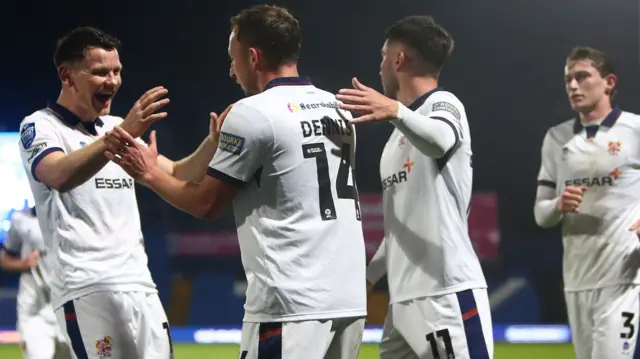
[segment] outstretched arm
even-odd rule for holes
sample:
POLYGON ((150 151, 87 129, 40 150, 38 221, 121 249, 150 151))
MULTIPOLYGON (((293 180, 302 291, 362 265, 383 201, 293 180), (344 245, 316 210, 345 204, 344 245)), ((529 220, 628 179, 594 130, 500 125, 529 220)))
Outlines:
POLYGON ((197 149, 193 153, 182 159, 174 162, 162 155, 158 156, 158 164, 164 171, 181 180, 185 181, 198 182, 202 181, 206 174, 208 166, 215 153, 217 148, 222 124, 226 116, 233 106, 231 105, 219 116, 215 113, 210 113, 210 133, 201 143, 197 149))
POLYGON ((112 149, 105 153, 106 157, 119 165, 133 177, 147 186, 155 192, 167 202, 173 206, 196 217, 204 219, 214 219, 221 213, 224 208, 230 204, 238 192, 238 188, 227 184, 207 175, 200 183, 181 180, 161 169, 158 163, 156 136, 155 130, 151 133, 148 146, 141 145, 118 126, 108 136, 118 137, 113 143, 124 143, 123 147, 112 149))
MULTIPOLYGON (((459 118, 455 119, 452 113, 443 110, 435 111, 428 116, 413 111, 396 101, 385 96, 373 89, 362 84, 355 77, 352 81, 354 89, 341 89, 336 97, 341 103, 339 107, 362 115, 350 121, 352 123, 365 123, 383 121, 390 121, 398 130, 402 132, 415 147, 426 156, 437 158, 443 157, 449 151, 457 146, 461 138, 461 129, 459 123, 459 118)), ((453 105, 448 104, 453 110, 458 111, 453 105)))

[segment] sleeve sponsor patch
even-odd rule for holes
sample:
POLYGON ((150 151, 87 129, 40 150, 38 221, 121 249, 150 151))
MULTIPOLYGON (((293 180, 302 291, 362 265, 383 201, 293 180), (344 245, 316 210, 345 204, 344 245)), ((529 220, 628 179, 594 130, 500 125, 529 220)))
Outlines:
POLYGON ((218 148, 223 151, 236 155, 240 155, 243 148, 245 142, 245 138, 225 132, 221 132, 220 135, 218 148))
POLYGON ((455 106, 448 102, 435 102, 432 107, 432 111, 445 111, 450 113, 458 120, 460 120, 461 116, 459 111, 455 106))
POLYGON ((36 134, 35 124, 33 123, 27 123, 22 127, 20 135, 20 139, 24 149, 28 149, 32 144, 35 138, 36 134))
POLYGON ((28 150, 29 156, 26 162, 31 162, 41 151, 43 149, 47 147, 47 143, 41 143, 28 150))

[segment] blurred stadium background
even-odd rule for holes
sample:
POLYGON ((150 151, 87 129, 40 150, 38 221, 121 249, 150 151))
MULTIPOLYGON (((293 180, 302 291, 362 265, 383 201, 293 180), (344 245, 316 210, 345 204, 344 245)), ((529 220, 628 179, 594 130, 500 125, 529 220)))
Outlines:
MULTIPOLYGON (((584 0, 510 2, 494 0, 361 2, 330 0, 315 3, 290 0, 276 3, 287 6, 302 23, 305 36, 300 61, 300 72, 311 77, 315 85, 333 91, 350 86, 351 76, 357 76, 363 83, 379 88, 379 54, 384 29, 400 17, 413 14, 431 14, 453 34, 457 47, 441 78, 441 85, 458 95, 466 106, 473 138, 475 191, 470 216, 469 229, 489 283, 497 358, 573 358, 562 292, 561 263, 562 249, 559 231, 543 231, 534 224, 532 210, 541 141, 548 127, 572 116, 563 90, 562 73, 566 54, 577 44, 597 47, 612 55, 620 78, 618 102, 628 111, 640 112, 638 101, 640 10, 637 0, 606 1, 584 0)), ((18 154, 16 132, 21 118, 56 99, 60 87, 51 61, 56 37, 78 25, 91 24, 112 33, 123 41, 124 84, 114 106, 114 114, 125 115, 135 99, 150 87, 161 84, 170 90, 169 118, 157 125, 160 152, 177 159, 191 152, 208 131, 208 111, 220 111, 243 95, 228 75, 228 17, 257 1, 175 2, 146 0, 135 2, 113 1, 108 4, 74 1, 43 3, 34 8, 25 2, 16 2, 0 14, 0 30, 3 34, 0 91, 0 203, 0 242, 8 229, 12 211, 33 204, 18 154)), ((171 322, 177 358, 236 358, 245 286, 231 211, 215 222, 202 222, 171 208, 147 189, 137 188, 150 266, 171 322)), ((368 253, 372 255, 382 237, 378 159, 390 130, 390 125, 359 127, 357 177, 361 196, 368 253)), ((0 273, 0 344, 0 359, 19 358, 15 320, 17 276, 0 273)), ((368 326, 361 358, 375 358, 388 298, 384 280, 370 298, 368 326)))

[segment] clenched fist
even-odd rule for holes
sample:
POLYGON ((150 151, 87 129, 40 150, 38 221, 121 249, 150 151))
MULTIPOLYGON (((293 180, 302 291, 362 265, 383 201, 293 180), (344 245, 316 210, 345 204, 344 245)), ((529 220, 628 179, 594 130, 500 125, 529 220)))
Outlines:
POLYGON ((561 213, 575 213, 579 212, 580 206, 583 200, 584 193, 588 187, 584 186, 567 186, 564 190, 556 206, 556 210, 561 213))

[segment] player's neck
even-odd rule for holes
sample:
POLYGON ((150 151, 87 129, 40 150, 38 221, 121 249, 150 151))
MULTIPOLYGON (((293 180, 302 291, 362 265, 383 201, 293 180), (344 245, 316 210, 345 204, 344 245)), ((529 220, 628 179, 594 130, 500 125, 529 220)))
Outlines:
POLYGON ((594 122, 603 120, 612 110, 612 105, 611 107, 610 101, 603 101, 597 105, 592 109, 583 113, 579 114, 581 124, 585 125, 594 122))
POLYGON ((86 122, 90 122, 94 121, 97 116, 92 111, 88 109, 83 107, 68 94, 63 90, 60 94, 56 102, 67 109, 75 115, 81 120, 86 122))
POLYGON ((278 78, 289 77, 299 77, 298 69, 297 68, 297 64, 293 64, 291 65, 285 65, 278 68, 277 70, 268 72, 260 73, 258 75, 258 83, 262 91, 266 86, 268 84, 273 80, 278 78))
POLYGON ((416 101, 417 99, 426 93, 431 91, 438 87, 438 80, 432 77, 414 77, 416 76, 405 79, 401 83, 397 96, 397 100, 407 107, 416 101))

